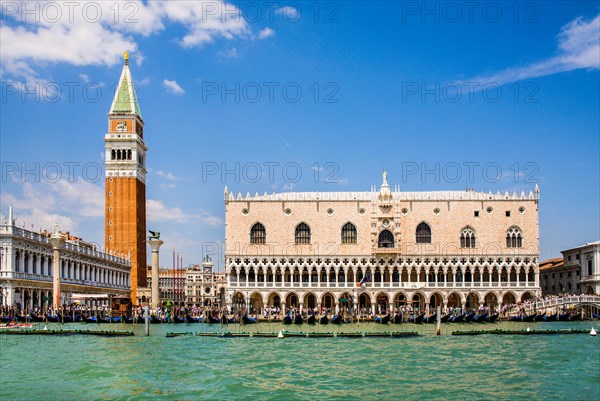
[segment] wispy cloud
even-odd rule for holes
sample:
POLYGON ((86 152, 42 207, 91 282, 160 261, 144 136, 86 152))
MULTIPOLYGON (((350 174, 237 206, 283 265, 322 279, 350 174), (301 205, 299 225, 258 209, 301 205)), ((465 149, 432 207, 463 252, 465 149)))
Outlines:
POLYGON ((162 83, 164 88, 168 91, 166 92, 172 93, 177 95, 181 95, 185 93, 185 91, 175 80, 171 80, 165 79, 162 83))
POLYGON ((590 20, 579 17, 562 27, 560 32, 557 36, 558 53, 553 57, 523 66, 509 68, 502 71, 485 76, 481 76, 466 80, 463 82, 493 82, 501 85, 522 80, 536 78, 579 69, 600 69, 600 14, 590 20))
POLYGON ((4 81, 14 80, 29 85, 40 82, 41 71, 51 64, 64 63, 79 66, 89 65, 100 66, 112 66, 122 61, 122 51, 127 50, 132 53, 132 59, 139 64, 144 57, 138 46, 137 38, 158 34, 168 25, 177 25, 183 28, 183 35, 176 40, 182 48, 200 47, 219 38, 228 40, 251 37, 251 30, 240 9, 223 1, 213 1, 209 6, 203 1, 174 0, 170 1, 152 1, 132 0, 127 3, 128 9, 135 9, 133 16, 124 12, 116 19, 114 2, 83 1, 77 2, 77 12, 72 12, 72 6, 49 0, 38 0, 35 7, 29 7, 27 2, 1 2, 3 23, 0 27, 1 68, 4 81), (57 16, 44 14, 48 4, 52 4, 52 9, 59 7, 57 16), (99 19, 88 16, 82 9, 94 10, 99 19))
POLYGON ((237 48, 233 47, 232 48, 224 50, 217 52, 217 57, 221 59, 235 59, 239 57, 238 53, 237 48))
POLYGON ((290 20, 296 20, 299 16, 300 12, 295 7, 291 6, 285 6, 275 10, 275 13, 281 15, 290 20))
POLYGON ((275 35, 275 31, 272 29, 268 27, 267 27, 260 31, 259 30, 258 37, 260 39, 265 39, 271 37, 275 35))

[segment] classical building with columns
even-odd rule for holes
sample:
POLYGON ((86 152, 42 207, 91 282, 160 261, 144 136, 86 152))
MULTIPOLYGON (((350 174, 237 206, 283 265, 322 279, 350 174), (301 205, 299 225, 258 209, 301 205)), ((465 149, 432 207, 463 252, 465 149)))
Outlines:
MULTIPOLYGON (((53 248, 51 242, 51 232, 35 232, 16 226, 11 205, 8 219, 4 219, 0 227, 0 296, 2 305, 31 310, 37 307, 44 310, 53 304, 53 248)), ((60 304, 70 304, 72 294, 123 295, 129 296, 131 291, 130 282, 131 263, 125 255, 119 256, 99 251, 95 246, 67 233, 59 233, 64 240, 59 250, 60 270, 60 304)))
POLYGON ((234 307, 328 308, 343 307, 379 310, 408 305, 415 307, 454 306, 474 308, 484 305, 510 304, 531 298, 540 292, 538 263, 539 253, 538 218, 539 189, 519 194, 466 191, 404 192, 397 187, 391 191, 385 170, 379 191, 374 185, 369 192, 310 192, 236 195, 225 188, 226 242, 225 265, 228 282, 226 302, 234 307))

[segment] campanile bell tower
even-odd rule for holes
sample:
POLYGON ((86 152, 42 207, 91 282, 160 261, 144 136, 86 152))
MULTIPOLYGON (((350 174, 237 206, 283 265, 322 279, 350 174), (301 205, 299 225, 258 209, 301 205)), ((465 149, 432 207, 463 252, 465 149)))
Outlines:
POLYGON ((106 181, 105 206, 105 248, 110 252, 131 256, 131 273, 132 303, 137 304, 137 287, 146 287, 146 245, 145 241, 146 227, 146 190, 145 185, 146 173, 145 162, 147 148, 143 142, 144 125, 129 67, 128 54, 125 52, 124 65, 108 116, 108 132, 105 136, 105 159, 106 181))

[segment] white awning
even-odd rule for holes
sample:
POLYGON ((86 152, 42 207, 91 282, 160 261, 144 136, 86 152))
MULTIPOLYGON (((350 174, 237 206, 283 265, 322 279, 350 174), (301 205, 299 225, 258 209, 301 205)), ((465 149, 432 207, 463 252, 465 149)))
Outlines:
POLYGON ((107 299, 109 298, 109 294, 72 294, 71 299, 72 300, 79 300, 98 299, 107 299))

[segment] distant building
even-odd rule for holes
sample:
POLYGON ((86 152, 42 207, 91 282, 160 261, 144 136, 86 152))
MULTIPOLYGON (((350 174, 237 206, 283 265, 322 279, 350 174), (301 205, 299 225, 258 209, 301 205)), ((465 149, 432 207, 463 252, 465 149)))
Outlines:
POLYGON ((185 272, 185 293, 186 303, 189 307, 193 305, 200 306, 210 306, 219 307, 223 305, 227 286, 227 280, 224 272, 217 272, 213 271, 214 265, 210 257, 207 256, 203 259, 201 267, 197 265, 190 266, 185 272))
MULTIPOLYGON (((53 293, 53 250, 50 241, 50 234, 46 231, 35 232, 16 226, 11 205, 8 218, 0 225, 0 296, 2 305, 31 310, 37 307, 44 310, 52 305, 53 293)), ((68 233, 61 233, 65 241, 60 251, 61 304, 69 304, 73 294, 97 295, 102 301, 90 298, 84 302, 89 304, 106 303, 109 295, 131 296, 130 277, 131 264, 125 255, 118 256, 113 253, 102 252, 94 245, 68 233)))
POLYGON ((600 240, 574 248, 562 251, 563 258, 555 258, 540 263, 540 286, 544 295, 550 295, 562 293, 585 294, 600 294, 600 240))
MULTIPOLYGON (((171 301, 173 306, 183 305, 185 302, 185 294, 184 290, 185 286, 185 270, 181 269, 159 269, 159 291, 160 295, 159 300, 159 305, 166 305, 168 301, 171 301)), ((152 284, 151 267, 149 267, 147 277, 147 287, 145 288, 140 287, 138 297, 141 304, 145 304, 151 302, 151 288, 152 284)))
POLYGON ((373 186, 370 192, 328 192, 282 193, 246 195, 230 193, 225 187, 226 245, 227 299, 228 305, 314 308, 349 307, 386 309, 411 304, 420 308, 442 306, 477 308, 482 305, 510 304, 535 297, 540 290, 538 279, 539 236, 538 231, 539 190, 518 194, 464 191, 403 192, 397 187, 391 191, 385 170, 379 191, 373 186))

